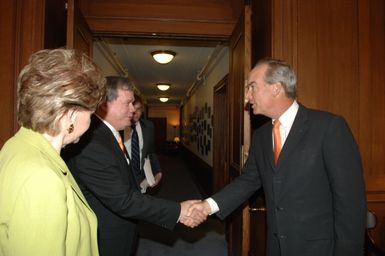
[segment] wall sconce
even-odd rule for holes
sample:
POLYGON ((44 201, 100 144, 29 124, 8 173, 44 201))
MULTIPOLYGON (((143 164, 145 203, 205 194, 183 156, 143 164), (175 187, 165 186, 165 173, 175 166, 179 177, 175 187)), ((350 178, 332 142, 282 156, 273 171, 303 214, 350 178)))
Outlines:
POLYGON ((161 97, 158 99, 162 102, 166 102, 170 99, 167 97, 161 97))
POLYGON ((159 50, 151 52, 151 54, 155 61, 161 64, 166 64, 168 63, 175 57, 176 53, 172 51, 164 50, 159 50))
POLYGON ((170 88, 170 84, 164 83, 158 83, 156 84, 158 89, 162 91, 165 91, 169 89, 170 88))

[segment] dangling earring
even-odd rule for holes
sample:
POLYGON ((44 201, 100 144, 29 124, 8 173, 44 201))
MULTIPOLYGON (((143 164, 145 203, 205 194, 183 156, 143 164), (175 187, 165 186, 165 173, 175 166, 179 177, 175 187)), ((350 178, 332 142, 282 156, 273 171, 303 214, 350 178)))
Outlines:
POLYGON ((72 133, 74 129, 74 125, 72 123, 67 130, 70 135, 72 133))

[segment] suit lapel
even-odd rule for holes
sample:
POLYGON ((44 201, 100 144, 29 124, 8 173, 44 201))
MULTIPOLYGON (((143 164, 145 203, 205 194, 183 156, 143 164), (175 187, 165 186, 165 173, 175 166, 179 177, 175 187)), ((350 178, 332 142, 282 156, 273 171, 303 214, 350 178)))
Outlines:
POLYGON ((287 172, 289 171, 286 167, 288 162, 292 160, 290 156, 294 151, 298 149, 298 145, 302 140, 303 137, 306 133, 308 129, 308 125, 307 120, 308 120, 306 108, 299 104, 299 108, 291 129, 286 140, 281 152, 277 163, 276 168, 277 173, 282 174, 282 179, 283 185, 280 192, 277 196, 282 195, 283 190, 284 192, 285 181, 288 175, 291 175, 287 172))
POLYGON ((264 157, 262 162, 266 164, 260 164, 261 168, 267 168, 260 171, 265 174, 264 180, 266 181, 264 184, 265 196, 270 196, 272 201, 274 194, 273 183, 274 175, 276 175, 276 168, 274 162, 273 150, 272 141, 272 123, 270 122, 261 127, 261 133, 256 139, 261 141, 256 144, 262 148, 256 152, 258 152, 264 157))
POLYGON ((273 171, 276 171, 276 166, 274 162, 273 146, 272 133, 272 125, 271 120, 263 132, 263 148, 266 149, 267 153, 266 151, 267 162, 270 163, 270 166, 273 171))

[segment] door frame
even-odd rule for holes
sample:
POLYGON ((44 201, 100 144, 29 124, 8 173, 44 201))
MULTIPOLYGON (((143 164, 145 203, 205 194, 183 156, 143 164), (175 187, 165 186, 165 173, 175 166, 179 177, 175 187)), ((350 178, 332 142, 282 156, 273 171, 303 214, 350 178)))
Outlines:
POLYGON ((226 75, 214 86, 213 101, 213 193, 217 192, 229 182, 228 165, 228 142, 226 138, 228 138, 228 108, 227 110, 228 102, 228 75, 226 75))

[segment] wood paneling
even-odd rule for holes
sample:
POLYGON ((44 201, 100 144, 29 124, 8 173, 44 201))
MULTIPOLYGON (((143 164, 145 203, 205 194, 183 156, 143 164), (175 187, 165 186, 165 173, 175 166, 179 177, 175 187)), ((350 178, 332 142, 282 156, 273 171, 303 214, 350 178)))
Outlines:
POLYGON ((359 105, 359 110, 356 114, 359 118, 358 140, 362 156, 366 182, 368 206, 377 216, 377 227, 371 231, 374 239, 381 248, 385 251, 385 156, 385 71, 385 1, 381 0, 370 0, 372 1, 359 0, 359 27, 358 31, 359 35, 359 91, 360 95, 356 104, 359 105))
POLYGON ((93 44, 93 36, 91 31, 79 7, 78 0, 68 0, 67 28, 67 48, 72 48, 80 50, 87 54, 88 56, 92 57, 93 44))
POLYGON ((1 67, 0 77, 1 81, 0 85, 1 97, 0 104, 2 125, 0 127, 0 148, 4 144, 7 139, 15 132, 15 113, 14 109, 15 103, 15 69, 14 60, 15 56, 16 26, 15 20, 16 12, 16 2, 12 0, 5 0, 0 2, 0 32, 1 36, 0 43, 0 63, 4 63, 1 67))
POLYGON ((301 1, 301 5, 298 5, 298 32, 297 36, 298 46, 297 64, 299 100, 310 107, 318 108, 336 113, 345 117, 350 125, 355 135, 358 135, 358 114, 359 106, 357 103, 359 99, 358 50, 358 38, 357 29, 358 19, 357 15, 358 11, 357 6, 354 1, 348 0, 342 0, 338 1, 330 0, 325 1, 301 1))
POLYGON ((384 131, 385 125, 385 66, 385 1, 381 0, 374 0, 372 1, 360 1, 360 27, 359 31, 360 35, 359 39, 360 59, 359 73, 360 77, 360 99, 359 97, 360 107, 359 115, 361 125, 359 135, 360 144, 364 160, 365 172, 370 183, 369 190, 385 190, 385 135, 384 131), (381 178, 382 182, 374 181, 370 181, 372 175, 375 179, 381 178))
POLYGON ((82 2, 82 9, 92 31, 97 34, 109 34, 112 32, 115 34, 145 34, 149 35, 156 34, 173 34, 173 36, 190 36, 203 35, 207 37, 229 37, 231 34, 238 16, 241 4, 238 3, 238 9, 233 10, 235 2, 229 0, 213 1, 187 1, 182 0, 166 1, 128 1, 88 0, 82 2))
POLYGON ((44 0, 31 1, 27 0, 20 0, 16 1, 10 0, 2 0, 0 4, 1 30, 0 48, 2 68, 1 69, 1 80, 0 89, 2 93, 1 107, 2 119, 3 124, 0 129, 0 145, 2 146, 7 139, 13 135, 18 128, 16 117, 16 78, 23 66, 27 64, 30 55, 34 52, 43 48, 44 8, 44 0))
MULTIPOLYGON (((271 3, 271 19, 271 29, 271 41, 272 57, 285 60, 292 64, 296 68, 297 48, 297 12, 298 6, 308 2, 309 1, 303 0, 265 0, 271 3)), ((311 2, 315 2, 314 0, 310 0, 311 2)))

